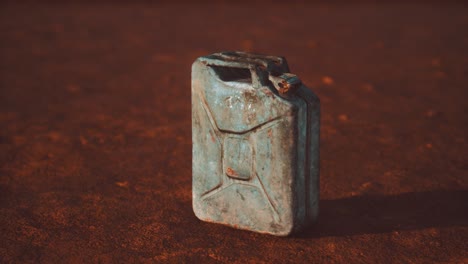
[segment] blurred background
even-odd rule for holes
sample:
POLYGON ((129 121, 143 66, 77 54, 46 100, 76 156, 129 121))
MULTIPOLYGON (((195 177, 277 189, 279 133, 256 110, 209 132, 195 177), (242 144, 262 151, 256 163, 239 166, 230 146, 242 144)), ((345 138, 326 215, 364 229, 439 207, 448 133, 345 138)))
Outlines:
POLYGON ((453 1, 374 1, 254 2, 214 1, 192 2, 110 1, 3 1, 0 7, 0 262, 15 263, 215 262, 294 263, 402 263, 461 263, 467 261, 468 217, 467 138, 468 30, 468 9, 466 3, 453 1), (285 56, 292 71, 320 97, 322 109, 321 145, 321 217, 314 227, 291 238, 277 238, 201 222, 194 216, 191 207, 191 131, 190 78, 191 64, 197 57, 225 50, 237 50, 285 56))

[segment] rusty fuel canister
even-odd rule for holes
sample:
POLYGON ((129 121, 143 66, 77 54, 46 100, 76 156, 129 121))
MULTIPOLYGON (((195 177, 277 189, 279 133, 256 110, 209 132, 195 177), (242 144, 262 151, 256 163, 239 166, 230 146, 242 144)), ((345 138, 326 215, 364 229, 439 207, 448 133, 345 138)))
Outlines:
POLYGON ((303 85, 298 77, 290 72, 285 58, 240 52, 222 52, 198 58, 192 65, 192 128, 193 210, 198 218, 205 221, 223 224, 242 229, 282 236, 301 230, 317 218, 319 197, 319 136, 320 114, 319 99, 313 92, 303 85))

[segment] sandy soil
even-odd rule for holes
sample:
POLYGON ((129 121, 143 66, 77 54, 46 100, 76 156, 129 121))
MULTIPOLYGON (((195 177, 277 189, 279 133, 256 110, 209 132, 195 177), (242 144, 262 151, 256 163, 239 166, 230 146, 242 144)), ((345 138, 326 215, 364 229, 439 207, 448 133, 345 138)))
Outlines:
POLYGON ((227 262, 247 263, 468 263, 468 162, 467 158, 468 7, 461 4, 427 4, 243 5, 207 4, 198 5, 88 4, 28 6, 0 4, 0 263, 132 263, 173 262, 202 263, 227 262), (223 50, 243 50, 286 56, 293 72, 318 94, 322 101, 321 158, 321 216, 315 227, 294 237, 280 238, 243 231, 198 221, 191 210, 191 167, 190 66, 195 57, 223 50))

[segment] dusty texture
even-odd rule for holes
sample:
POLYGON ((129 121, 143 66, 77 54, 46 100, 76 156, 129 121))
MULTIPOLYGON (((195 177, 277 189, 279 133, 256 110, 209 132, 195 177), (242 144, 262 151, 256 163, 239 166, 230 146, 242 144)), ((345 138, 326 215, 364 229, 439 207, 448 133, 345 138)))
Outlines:
MULTIPOLYGON (((229 225, 236 228, 283 236, 302 230, 311 222, 317 218, 319 194, 318 190, 319 132, 319 100, 310 90, 299 82, 295 94, 288 94, 276 89, 269 78, 288 71, 287 63, 281 57, 269 57, 240 52, 232 52, 197 58, 192 67, 192 194, 194 214, 201 220, 229 225)), ((279 81, 288 85, 282 75, 279 81)))
POLYGON ((468 212, 467 142, 468 24, 467 7, 461 4, 404 5, 382 4, 290 6, 266 5, 244 7, 217 4, 194 6, 97 5, 93 4, 18 6, 0 6, 0 202, 0 262, 86 263, 177 262, 264 262, 389 263, 467 262, 468 212), (293 71, 320 96, 322 104, 321 173, 321 216, 316 227, 294 238, 279 238, 197 221, 191 208, 190 65, 196 57, 221 50, 247 50, 286 56, 293 71))

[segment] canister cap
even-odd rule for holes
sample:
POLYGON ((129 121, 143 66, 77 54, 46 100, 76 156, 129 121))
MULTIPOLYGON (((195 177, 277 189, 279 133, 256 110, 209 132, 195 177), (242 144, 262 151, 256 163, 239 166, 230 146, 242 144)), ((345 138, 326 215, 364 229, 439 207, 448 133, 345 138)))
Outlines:
POLYGON ((292 94, 299 88, 302 83, 300 79, 294 74, 290 73, 283 73, 282 75, 278 76, 269 75, 269 79, 273 84, 274 86, 278 91, 280 95, 285 96, 292 94))

